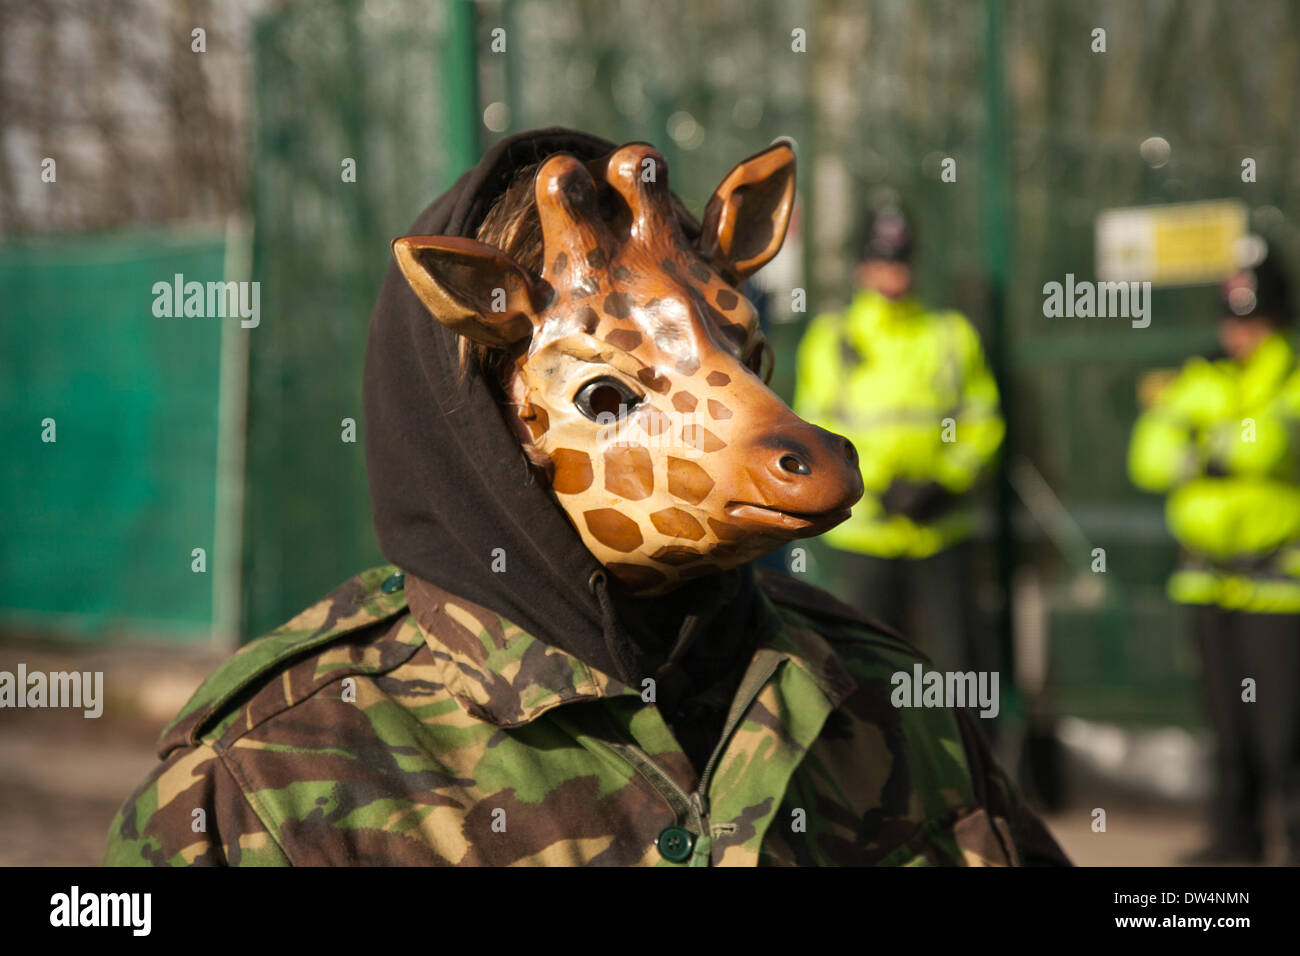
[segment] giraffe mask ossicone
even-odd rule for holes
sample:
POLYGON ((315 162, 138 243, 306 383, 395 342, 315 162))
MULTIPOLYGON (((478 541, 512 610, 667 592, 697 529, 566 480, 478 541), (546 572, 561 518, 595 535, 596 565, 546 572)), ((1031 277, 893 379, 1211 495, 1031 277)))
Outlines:
POLYGON ((394 254, 408 283, 437 322, 478 343, 507 350, 514 360, 502 387, 508 399, 507 419, 589 550, 632 594, 663 594, 685 580, 743 564, 793 539, 819 534, 845 519, 863 491, 855 452, 849 441, 799 419, 756 374, 765 346, 754 309, 735 287, 775 256, 784 240, 794 197, 794 154, 780 143, 736 166, 725 178, 707 205, 700 239, 689 242, 672 210, 665 160, 651 146, 633 142, 588 165, 563 152, 542 162, 532 183, 544 249, 542 274, 533 275, 496 247, 462 237, 410 236, 394 240, 394 254))

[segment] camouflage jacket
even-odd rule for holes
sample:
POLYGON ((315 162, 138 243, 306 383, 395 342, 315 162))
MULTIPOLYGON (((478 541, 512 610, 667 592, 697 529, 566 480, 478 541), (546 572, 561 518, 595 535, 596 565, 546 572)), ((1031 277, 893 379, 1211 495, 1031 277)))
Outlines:
POLYGON ((111 827, 105 863, 112 865, 317 865, 354 864, 569 865, 1066 864, 1061 851, 994 765, 969 716, 945 709, 896 709, 889 702, 890 675, 921 659, 900 640, 815 609, 820 593, 780 574, 761 577, 761 639, 728 713, 725 734, 699 779, 656 708, 642 695, 486 610, 433 588, 427 606, 409 607, 401 573, 387 566, 363 573, 267 637, 247 645, 207 680, 159 740, 160 764, 125 803, 111 827))

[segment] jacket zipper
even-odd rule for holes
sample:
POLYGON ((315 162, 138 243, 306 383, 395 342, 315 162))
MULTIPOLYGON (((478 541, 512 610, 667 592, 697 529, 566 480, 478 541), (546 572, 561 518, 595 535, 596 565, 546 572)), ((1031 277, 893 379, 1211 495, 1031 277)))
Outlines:
POLYGON ((742 681, 720 738, 704 768, 695 791, 689 794, 678 785, 652 758, 633 743, 619 744, 613 748, 652 784, 679 814, 684 807, 693 818, 692 822, 699 831, 691 865, 707 865, 713 833, 708 817, 709 811, 707 788, 716 765, 728 742, 755 698, 780 665, 782 658, 777 658, 747 681, 742 681), (698 857, 704 857, 704 862, 697 864, 693 862, 698 857))
MULTIPOLYGON (((695 793, 706 799, 707 787, 714 769, 730 737, 738 726, 755 698, 775 672, 782 660, 778 659, 773 661, 761 673, 761 677, 756 680, 744 695, 744 704, 735 708, 729 716, 720 740, 706 764, 695 793)), ((743 684, 738 690, 737 702, 742 699, 738 691, 745 689, 743 684)))

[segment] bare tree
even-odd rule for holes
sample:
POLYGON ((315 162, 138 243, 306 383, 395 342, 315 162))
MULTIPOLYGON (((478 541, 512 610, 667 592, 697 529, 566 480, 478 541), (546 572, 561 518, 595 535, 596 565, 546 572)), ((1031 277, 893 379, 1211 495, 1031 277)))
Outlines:
POLYGON ((220 219, 247 206, 247 141, 246 137, 250 64, 250 22, 271 0, 119 0, 111 4, 96 0, 0 0, 0 234, 101 229, 148 223, 220 219), (57 183, 42 182, 42 160, 55 159, 57 183))

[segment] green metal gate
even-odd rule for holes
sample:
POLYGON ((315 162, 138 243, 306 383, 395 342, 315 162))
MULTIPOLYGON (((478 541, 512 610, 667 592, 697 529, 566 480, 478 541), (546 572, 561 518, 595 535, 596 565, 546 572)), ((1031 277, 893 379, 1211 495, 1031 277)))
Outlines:
POLYGON ((794 258, 772 282, 779 390, 790 395, 793 348, 810 313, 840 305, 849 293, 848 240, 858 211, 882 186, 895 190, 919 222, 921 294, 931 302, 963 309, 986 336, 1012 423, 1004 460, 1050 489, 1059 511, 1027 511, 1009 482, 991 488, 980 586, 990 623, 1008 619, 1007 577, 1028 570, 1043 602, 1050 661, 1045 687, 1062 712, 1136 722, 1193 721, 1195 668, 1179 613, 1163 597, 1163 580, 1175 557, 1157 501, 1130 488, 1123 464, 1139 377, 1151 367, 1176 365, 1213 343, 1214 295, 1206 288, 1157 291, 1151 327, 1043 317, 1043 283, 1093 272, 1093 221, 1107 207, 1208 198, 1242 198, 1290 253, 1296 230, 1284 214, 1300 197, 1296 65, 1300 60, 1300 14, 1292 4, 1131 3, 779 0, 614 4, 589 0, 505 0, 475 4, 317 0, 285 7, 257 30, 256 263, 268 315, 251 342, 246 631, 269 627, 375 557, 360 445, 340 442, 341 419, 360 419, 360 369, 366 322, 394 235, 496 137, 536 126, 568 123, 619 141, 647 139, 665 151, 674 186, 697 214, 728 165, 784 136, 795 140, 800 181, 794 258), (1157 136, 1170 146, 1163 162, 1143 157, 1139 145, 1157 136), (1092 547, 1108 550, 1104 576, 1087 570, 1092 547), (1240 181, 1244 156, 1258 160, 1259 182, 1240 181), (795 287, 807 289, 809 314, 789 310, 795 287), (356 159, 357 182, 341 180, 340 162, 356 159), (998 504, 1012 534, 996 539, 998 504), (955 182, 940 178, 945 158, 955 160, 955 182))
POLYGON ((369 316, 389 259, 389 244, 478 154, 469 4, 319 0, 285 7, 260 22, 255 34, 254 275, 262 283, 263 321, 249 337, 249 390, 243 622, 245 636, 255 636, 283 621, 362 568, 381 562, 371 525, 363 452, 361 374, 369 316), (344 440, 351 421, 355 440, 344 440))

